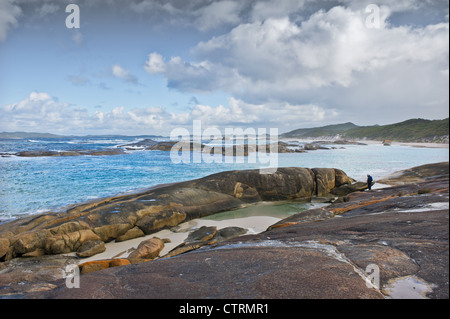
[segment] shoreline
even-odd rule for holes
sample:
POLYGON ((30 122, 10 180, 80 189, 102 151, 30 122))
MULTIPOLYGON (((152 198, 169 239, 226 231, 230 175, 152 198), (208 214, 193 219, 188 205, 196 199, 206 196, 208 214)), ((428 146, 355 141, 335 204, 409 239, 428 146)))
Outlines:
MULTIPOLYGON (((391 145, 400 146, 414 147, 423 148, 449 148, 450 143, 444 143, 422 142, 401 142, 393 140, 391 145)), ((313 138, 307 138, 303 139, 299 138, 279 138, 280 141, 292 142, 293 141, 309 143, 320 142, 318 141, 324 142, 328 142, 332 144, 342 139, 335 139, 313 138)), ((379 144, 380 145, 382 144, 382 140, 376 140, 354 139, 343 139, 347 141, 355 143, 355 144, 360 143, 371 145, 375 145, 379 144)), ((346 143, 341 144, 343 145, 346 143)), ((325 144, 327 143, 322 143, 325 144)))
MULTIPOLYGON (((143 241, 156 237, 163 240, 168 239, 170 242, 165 243, 163 249, 160 253, 160 257, 155 259, 162 258, 171 250, 182 243, 188 237, 189 233, 203 226, 215 226, 218 230, 227 227, 233 226, 248 229, 247 233, 239 236, 249 235, 253 235, 261 233, 265 231, 271 226, 287 217, 281 218, 270 216, 266 216, 262 215, 224 219, 219 220, 210 218, 215 215, 230 212, 227 211, 204 217, 191 220, 180 224, 170 229, 166 229, 141 237, 119 242, 112 241, 105 244, 106 250, 102 253, 97 254, 86 258, 80 258, 79 264, 92 261, 106 260, 120 258, 127 258, 130 253, 143 241)), ((371 190, 380 190, 392 186, 387 184, 375 183, 371 190)), ((76 256, 76 253, 63 254, 69 256, 76 256)), ((264 205, 264 202, 255 205, 264 205)), ((276 204, 270 207, 276 208, 276 204)))
MULTIPOLYGON (((223 220, 213 220, 206 217, 192 220, 185 222, 171 229, 166 229, 141 237, 120 242, 113 241, 105 244, 106 250, 102 253, 97 254, 90 257, 79 259, 79 265, 86 262, 120 258, 127 258, 130 253, 143 241, 156 237, 164 240, 168 239, 171 241, 164 244, 164 248, 160 253, 160 257, 156 258, 163 258, 171 250, 182 243, 188 236, 190 232, 204 226, 215 226, 219 229, 232 226, 244 228, 248 230, 244 235, 252 235, 260 233, 264 231, 270 226, 280 221, 280 218, 265 216, 250 216, 252 217, 235 218, 223 220), (174 228, 178 229, 174 232, 174 228)), ((67 256, 75 256, 75 252, 63 255, 67 256)))

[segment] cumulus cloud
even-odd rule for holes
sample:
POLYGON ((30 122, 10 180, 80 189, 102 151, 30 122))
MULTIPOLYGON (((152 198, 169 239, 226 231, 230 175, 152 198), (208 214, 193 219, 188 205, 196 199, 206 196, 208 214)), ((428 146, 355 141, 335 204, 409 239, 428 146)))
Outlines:
POLYGON ((101 111, 90 112, 85 108, 65 102, 61 102, 56 98, 45 92, 32 92, 29 96, 16 103, 6 105, 0 108, 2 115, 0 122, 2 129, 9 131, 31 131, 48 132, 66 134, 83 134, 123 133, 123 134, 154 130, 155 134, 162 124, 168 124, 167 119, 171 118, 170 114, 159 108, 139 109, 128 111, 123 106, 114 108, 110 111, 101 112, 101 111))
POLYGON ((239 74, 253 83, 261 82, 271 82, 288 79, 295 82, 295 86, 300 89, 306 89, 331 85, 350 86, 356 72, 373 72, 392 65, 400 61, 421 62, 440 60, 442 63, 448 55, 448 23, 443 23, 422 28, 398 27, 379 29, 370 29, 365 26, 364 14, 341 7, 335 7, 330 10, 317 12, 299 26, 288 19, 268 19, 263 22, 258 22, 238 26, 229 33, 198 44, 192 52, 204 62, 207 61, 238 70, 239 74))
POLYGON ((235 98, 230 98, 227 105, 210 105, 196 104, 188 110, 180 113, 171 112, 161 107, 134 108, 129 110, 124 106, 116 107, 109 111, 96 110, 92 112, 79 106, 60 101, 46 92, 32 92, 29 96, 16 103, 6 105, 0 108, 2 115, 0 122, 2 129, 9 131, 25 130, 69 134, 141 134, 145 132, 149 134, 165 134, 169 135, 171 130, 180 127, 191 128, 194 120, 201 120, 203 128, 214 127, 222 129, 229 127, 255 127, 278 127, 281 122, 284 128, 297 128, 299 124, 319 123, 326 117, 335 117, 337 112, 314 104, 296 105, 285 103, 251 104, 235 98))
POLYGON ((281 122, 284 128, 296 128, 300 125, 309 125, 312 123, 320 123, 325 117, 334 118, 337 114, 335 110, 331 109, 326 109, 320 106, 312 104, 294 105, 285 102, 281 103, 276 102, 272 102, 261 104, 251 104, 235 98, 228 99, 228 106, 221 105, 214 107, 207 105, 197 105, 191 110, 189 114, 185 114, 184 118, 188 121, 196 120, 201 120, 202 124, 217 127, 275 127, 279 128, 281 122))
POLYGON ((147 72, 151 74, 163 73, 165 70, 165 65, 163 57, 159 54, 155 52, 154 52, 150 54, 149 53, 148 60, 146 62, 144 67, 147 72))
MULTIPOLYGON (((443 88, 448 86, 448 79, 442 76, 448 70, 449 44, 449 23, 443 22, 424 26, 402 25, 394 26, 389 21, 390 13, 406 8, 413 9, 419 2, 406 1, 390 9, 380 6, 380 26, 375 28, 366 25, 367 13, 364 6, 335 6, 328 10, 318 10, 299 23, 288 17, 272 18, 238 25, 227 33, 199 43, 192 50, 193 61, 186 61, 178 57, 173 57, 158 71, 165 75, 168 87, 188 92, 223 90, 242 100, 252 103, 265 103, 272 101, 294 105, 307 104, 314 100, 319 100, 330 107, 337 105, 348 111, 353 107, 358 94, 371 89, 384 95, 378 99, 385 105, 378 104, 375 98, 369 106, 386 111, 394 105, 402 110, 429 105, 429 100, 436 100, 434 94, 444 94, 441 100, 448 105, 448 95, 443 88), (415 95, 414 106, 409 103, 415 95), (346 101, 335 101, 347 97, 346 101), (360 87, 363 82, 367 87, 360 87)), ((262 6, 255 6, 253 13, 263 16, 262 6)), ((433 108, 442 108, 445 104, 436 104, 433 108)), ((292 7, 293 2, 284 2, 292 7)), ((160 62, 164 58, 158 55, 160 62)))
POLYGON ((41 129, 56 132, 65 132, 68 127, 74 127, 78 126, 83 127, 88 119, 88 115, 86 110, 77 106, 73 106, 67 103, 63 103, 51 97, 48 93, 42 92, 32 92, 28 97, 16 103, 7 105, 2 108, 2 116, 0 121, 1 125, 5 130, 12 131, 20 130, 23 131, 41 131, 41 129))

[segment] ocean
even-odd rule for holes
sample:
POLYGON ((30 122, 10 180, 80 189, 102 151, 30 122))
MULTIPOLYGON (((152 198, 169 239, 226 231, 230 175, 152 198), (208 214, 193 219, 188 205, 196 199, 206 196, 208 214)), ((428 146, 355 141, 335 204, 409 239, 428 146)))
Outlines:
MULTIPOLYGON (((246 160, 242 163, 173 163, 168 151, 159 151, 132 150, 126 154, 102 156, 21 157, 13 156, 0 156, 0 223, 25 216, 50 211, 58 211, 69 205, 94 199, 132 192, 160 184, 184 181, 198 178, 222 171, 260 168, 260 163, 250 163, 246 160)), ((311 168, 318 167, 339 168, 355 179, 365 181, 367 174, 371 174, 376 180, 396 171, 424 164, 449 160, 448 148, 420 148, 400 145, 384 146, 380 144, 356 145, 324 145, 337 148, 309 151, 305 153, 283 153, 278 155, 278 167, 302 167, 311 168)), ((67 150, 116 148, 121 145, 135 142, 140 139, 121 137, 88 137, 84 138, 71 138, 28 140, 0 140, 0 154, 34 150, 49 150, 56 151, 67 150)))

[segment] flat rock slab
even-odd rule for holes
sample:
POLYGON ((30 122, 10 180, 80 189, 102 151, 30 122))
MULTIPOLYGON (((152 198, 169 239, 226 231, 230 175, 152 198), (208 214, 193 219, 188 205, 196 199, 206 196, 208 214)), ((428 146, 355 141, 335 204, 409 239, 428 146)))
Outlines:
POLYGON ((174 258, 162 259, 156 261, 114 268, 82 276, 79 290, 62 288, 49 294, 46 298, 185 298, 191 299, 200 298, 384 298, 377 290, 366 287, 365 282, 354 270, 350 264, 339 260, 323 251, 316 251, 308 248, 264 247, 241 248, 199 251, 174 258), (342 284, 344 279, 346 284, 342 284))
POLYGON ((449 162, 442 162, 440 163, 426 164, 397 172, 386 177, 379 181, 381 183, 391 185, 401 185, 416 182, 420 182, 425 181, 430 179, 445 178, 449 178, 449 162))

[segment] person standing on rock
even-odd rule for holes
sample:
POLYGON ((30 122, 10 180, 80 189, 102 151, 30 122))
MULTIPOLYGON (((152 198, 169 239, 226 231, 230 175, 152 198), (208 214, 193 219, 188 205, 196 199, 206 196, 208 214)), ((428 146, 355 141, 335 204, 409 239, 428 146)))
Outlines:
POLYGON ((367 180, 368 188, 370 191, 372 186, 373 180, 372 176, 368 174, 367 176, 367 180))

